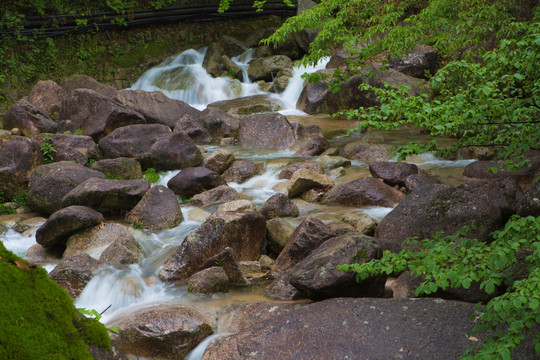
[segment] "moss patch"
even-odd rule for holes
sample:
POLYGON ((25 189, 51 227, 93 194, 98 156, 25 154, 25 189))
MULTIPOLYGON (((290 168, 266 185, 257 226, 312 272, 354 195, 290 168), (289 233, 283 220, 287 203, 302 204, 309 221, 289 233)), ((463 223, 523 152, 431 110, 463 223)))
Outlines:
POLYGON ((71 299, 65 290, 52 281, 44 269, 30 266, 24 261, 9 251, 0 242, 0 305, 0 354, 0 359, 93 359, 86 345, 95 345, 105 349, 110 349, 110 342, 107 330, 103 325, 94 320, 82 317, 75 308, 71 299))

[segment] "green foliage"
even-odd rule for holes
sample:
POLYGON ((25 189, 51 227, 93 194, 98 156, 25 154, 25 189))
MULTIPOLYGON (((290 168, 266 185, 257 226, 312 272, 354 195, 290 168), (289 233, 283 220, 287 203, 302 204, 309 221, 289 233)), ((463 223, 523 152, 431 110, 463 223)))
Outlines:
POLYGON ((40 150, 42 153, 44 157, 44 163, 46 164, 50 164, 54 162, 54 155, 56 152, 56 150, 52 144, 50 135, 47 134, 43 136, 43 139, 40 146, 40 150))
POLYGON ((136 223, 133 225, 134 229, 140 230, 144 230, 144 227, 142 223, 141 222, 137 222, 139 223, 136 223))
POLYGON ((16 210, 10 205, 0 204, 0 215, 16 214, 16 210))
MULTIPOLYGON (((406 240, 407 248, 397 254, 385 251, 381 259, 362 264, 349 264, 340 266, 340 270, 356 272, 357 280, 380 274, 400 273, 409 269, 414 276, 422 276, 423 280, 416 290, 415 295, 432 294, 442 289, 461 287, 468 289, 473 282, 479 283, 482 290, 489 294, 498 289, 506 293, 489 301, 484 308, 478 324, 471 332, 475 333, 490 330, 494 333, 485 341, 482 348, 475 354, 469 351, 466 355, 466 359, 508 358, 512 350, 517 347, 524 336, 540 319, 540 310, 538 306, 540 302, 540 218, 514 216, 508 221, 503 230, 492 233, 493 241, 488 244, 477 240, 464 238, 469 229, 465 227, 451 236, 434 235, 432 239, 417 240, 413 239, 406 240)), ((540 343, 540 333, 536 333, 533 338, 536 344, 540 343)), ((540 354, 540 347, 536 345, 536 351, 540 354)))
POLYGON ((160 177, 160 175, 156 172, 154 168, 149 168, 144 171, 144 178, 150 183, 156 183, 159 181, 160 177))
MULTIPOLYGON (((101 320, 102 316, 103 313, 99 313, 96 309, 77 308, 78 311, 83 315, 98 322, 101 320)), ((117 334, 119 333, 118 329, 114 327, 107 327, 108 330, 117 334)))
POLYGON ((110 173, 106 173, 106 175, 105 173, 106 179, 117 180, 122 180, 122 177, 118 175, 115 175, 110 173))
POLYGON ((95 320, 82 318, 75 308, 72 300, 63 288, 54 283, 43 268, 33 266, 6 250, 0 242, 0 301, 2 305, 0 309, 0 325, 2 329, 0 333, 0 359, 94 359, 88 350, 87 344, 99 346, 105 349, 110 349, 110 342, 107 331, 104 326, 95 320))
POLYGON ((20 206, 27 206, 28 204, 28 192, 21 192, 23 193, 19 193, 11 200, 16 203, 20 206))

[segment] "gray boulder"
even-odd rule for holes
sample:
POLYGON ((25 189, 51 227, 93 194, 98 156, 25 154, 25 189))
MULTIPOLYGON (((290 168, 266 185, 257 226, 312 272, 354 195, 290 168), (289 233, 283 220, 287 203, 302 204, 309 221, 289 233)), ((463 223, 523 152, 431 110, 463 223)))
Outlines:
POLYGON ((77 232, 69 237, 63 255, 64 257, 68 257, 83 253, 89 254, 89 255, 98 259, 106 248, 116 241, 125 242, 123 241, 130 242, 134 237, 133 229, 124 225, 113 223, 104 223, 99 226, 89 227, 83 230, 77 232))
MULTIPOLYGON (((50 138, 49 142, 56 151, 53 155, 54 162, 65 161, 75 162, 83 166, 87 164, 90 159, 99 159, 101 156, 100 151, 98 146, 91 137, 78 135, 66 134, 46 134, 50 138)), ((45 134, 39 134, 33 138, 41 144, 44 142, 45 134)))
POLYGON ((293 68, 293 64, 290 58, 286 56, 282 55, 276 55, 257 59, 251 63, 248 69, 248 74, 250 78, 254 81, 259 80, 269 81, 273 81, 279 71, 284 70, 290 70, 293 68))
POLYGON ((3 117, 3 127, 6 129, 18 128, 26 137, 31 137, 40 133, 55 133, 58 127, 58 124, 52 120, 44 110, 32 104, 25 99, 21 99, 16 103, 10 106, 3 117))
POLYGON ((207 156, 204 160, 204 164, 203 166, 219 174, 221 174, 235 161, 235 157, 229 150, 225 149, 218 149, 207 156))
POLYGON ((277 217, 295 217, 299 215, 299 209, 286 195, 281 193, 277 193, 269 198, 258 210, 266 219, 271 219, 277 217))
POLYGON ((124 180, 128 180, 139 179, 143 178, 143 174, 142 169, 140 163, 136 160, 132 158, 120 157, 112 159, 105 159, 94 162, 91 166, 91 169, 102 172, 107 176, 124 180))
POLYGON ((227 292, 229 285, 229 280, 223 268, 218 266, 213 266, 199 271, 191 276, 188 280, 188 292, 194 293, 205 294, 209 294, 219 292, 227 292))
POLYGON ((393 207, 402 201, 406 197, 403 193, 376 179, 370 177, 366 177, 337 185, 329 191, 323 197, 322 202, 326 204, 333 205, 356 206, 354 207, 368 206, 372 205, 376 206, 393 207))
POLYGON ((212 189, 222 185, 226 185, 226 181, 218 174, 207 168, 203 167, 187 167, 168 181, 167 185, 174 193, 183 197, 191 197, 204 191, 212 189))
POLYGON ((51 80, 44 81, 40 80, 33 87, 27 99, 29 103, 44 110, 52 119, 58 120, 61 105, 66 95, 65 90, 55 82, 51 80))
POLYGON ((194 195, 190 201, 190 204, 194 206, 205 206, 213 203, 227 201, 232 201, 238 199, 240 195, 235 189, 227 185, 221 185, 214 188, 195 195, 194 195))
POLYGON ((288 121, 283 115, 276 113, 265 113, 249 115, 243 118, 240 123, 239 140, 242 147, 249 148, 275 149, 276 150, 287 149, 294 145, 296 140, 293 129, 288 121))
POLYGON ((254 176, 262 174, 264 171, 264 163, 260 161, 239 160, 235 160, 222 174, 223 179, 228 182, 235 182, 239 184, 243 183, 250 178, 254 176))
POLYGON ((143 258, 145 253, 138 241, 132 236, 122 236, 112 242, 103 252, 99 258, 99 262, 102 264, 111 264, 119 268, 126 267, 131 264, 138 264, 143 258))
POLYGON ((148 190, 137 204, 126 216, 126 220, 134 224, 141 224, 144 228, 155 231, 174 228, 180 224, 183 218, 179 203, 173 191, 166 187, 161 185, 156 185, 148 190))
POLYGON ((324 174, 324 169, 322 165, 316 162, 309 160, 305 161, 286 166, 279 174, 278 177, 280 179, 290 179, 295 172, 301 168, 306 168, 312 172, 320 174, 324 174))
POLYGON ((383 179, 383 181, 391 186, 397 185, 400 186, 404 186, 406 178, 410 176, 418 173, 418 169, 415 164, 411 164, 404 162, 374 162, 369 165, 369 170, 371 174, 374 178, 378 178, 383 179))

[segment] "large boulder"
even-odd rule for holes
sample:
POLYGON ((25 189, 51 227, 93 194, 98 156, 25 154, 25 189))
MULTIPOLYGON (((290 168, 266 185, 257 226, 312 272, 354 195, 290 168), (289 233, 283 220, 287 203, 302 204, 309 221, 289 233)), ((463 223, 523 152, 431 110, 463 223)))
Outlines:
POLYGON ((259 161, 239 160, 235 160, 222 174, 223 179, 228 182, 235 182, 239 184, 243 183, 250 178, 254 176, 262 174, 264 171, 264 163, 259 161))
POLYGON ((32 89, 27 99, 29 103, 42 109, 53 119, 58 119, 62 103, 66 95, 65 90, 55 82, 51 80, 41 81, 40 79, 32 89))
POLYGON ((247 44, 237 39, 227 35, 222 35, 219 40, 219 43, 222 48, 227 56, 232 57, 240 55, 250 48, 247 44))
POLYGON ((406 75, 395 70, 391 69, 384 71, 377 65, 369 65, 360 71, 360 74, 351 76, 348 80, 341 84, 341 91, 334 93, 330 90, 328 84, 332 79, 333 69, 321 70, 320 72, 328 76, 326 80, 307 84, 304 88, 297 102, 297 107, 304 112, 312 114, 324 112, 332 114, 348 108, 371 107, 380 104, 372 91, 358 90, 362 84, 367 84, 379 88, 383 88, 385 82, 394 86, 406 85, 411 87, 409 95, 419 95, 420 93, 427 92, 429 85, 426 81, 406 75))
POLYGON ((209 74, 215 77, 219 76, 221 68, 221 56, 224 55, 224 49, 217 43, 211 43, 208 47, 202 65, 206 70, 209 74))
POLYGON ((113 98, 116 96, 118 90, 111 86, 106 84, 101 83, 89 76, 85 75, 78 74, 65 79, 61 84, 62 88, 66 91, 66 95, 70 95, 74 90, 79 89, 88 89, 93 90, 108 97, 113 98))
POLYGON ((284 70, 292 70, 293 64, 290 58, 286 56, 282 55, 276 55, 257 59, 251 63, 248 69, 248 74, 250 78, 254 81, 260 80, 269 81, 269 82, 273 81, 279 71, 284 70))
POLYGON ((132 236, 122 236, 112 242, 103 252, 99 258, 99 262, 102 264, 111 264, 119 268, 126 267, 131 264, 139 264, 143 258, 145 253, 144 250, 137 240, 132 236))
POLYGON ((290 148, 294 144, 296 140, 293 129, 285 116, 278 113, 265 113, 249 115, 242 119, 240 124, 239 139, 241 146, 245 148, 252 148, 273 149, 278 150, 290 148))
POLYGON ((518 170, 516 171, 509 171, 504 168, 504 161, 477 161, 467 165, 463 170, 463 175, 470 178, 493 179, 508 177, 514 178, 519 181, 523 181, 525 183, 530 183, 540 168, 540 156, 535 156, 537 157, 530 158, 528 163, 518 170), (493 168, 497 170, 495 172, 489 171, 493 168))
POLYGON ((217 101, 208 105, 208 108, 218 108, 232 115, 245 115, 266 112, 271 112, 280 110, 282 105, 279 100, 268 95, 264 94, 265 95, 256 95, 237 98, 230 100, 217 101))
POLYGON ((114 180, 95 178, 90 178, 77 186, 68 193, 62 199, 62 207, 74 205, 84 205, 103 213, 122 213, 132 210, 142 198, 149 189, 151 185, 146 181, 141 179, 131 180, 114 180))
POLYGON ((282 218, 273 218, 266 221, 266 228, 267 250, 276 256, 278 256, 283 249, 287 244, 291 236, 294 232, 295 228, 284 219, 282 218))
POLYGON ((180 132, 184 131, 196 144, 203 145, 210 144, 212 141, 212 137, 210 133, 203 122, 200 116, 195 116, 186 113, 176 120, 174 127, 174 132, 180 132))
POLYGON ((205 269, 213 267, 218 266, 223 269, 226 275, 227 280, 227 286, 230 282, 230 284, 238 286, 244 286, 248 284, 248 282, 241 270, 233 250, 229 247, 226 247, 223 251, 207 260, 201 267, 201 269, 205 269))
POLYGON ((421 239, 427 238, 440 231, 447 235, 452 234, 466 225, 475 225, 475 229, 471 229, 466 236, 483 241, 490 241, 490 234, 501 226, 505 224, 509 217, 517 211, 522 192, 515 182, 505 181, 496 181, 479 180, 468 182, 456 187, 437 184, 425 186, 407 196, 402 202, 379 223, 375 233, 375 237, 401 244, 402 241, 411 236, 417 236, 421 239))
POLYGON ((66 246, 66 248, 63 253, 63 257, 73 256, 81 253, 85 253, 97 259, 99 259, 106 248, 108 248, 113 242, 128 243, 134 240, 134 230, 127 226, 115 223, 104 223, 99 226, 89 227, 76 233, 69 237, 66 246))
POLYGON ((50 140, 47 140, 56 151, 52 156, 55 162, 63 161, 70 161, 75 162, 81 165, 86 165, 90 159, 98 160, 101 156, 99 148, 90 136, 84 136, 68 134, 39 134, 33 138, 41 144, 46 141, 45 136, 49 136, 50 140))
POLYGON ((235 160, 234 154, 226 149, 218 149, 213 152, 204 159, 204 164, 203 166, 221 175, 235 160))
POLYGON ((81 165, 67 161, 64 161, 41 166, 33 171, 29 178, 29 189, 28 202, 31 208, 43 214, 50 214, 62 208, 62 198, 81 183, 91 178, 105 179, 105 175, 98 171, 92 170, 81 165))
POLYGON ((111 98, 89 89, 76 89, 64 101, 60 112, 61 130, 64 131, 68 130, 73 132, 80 129, 86 135, 88 135, 97 140, 116 129, 124 126, 136 124, 143 124, 146 122, 144 116, 137 112, 116 102, 111 98))
POLYGON ((404 358, 441 360, 456 359, 467 349, 479 344, 469 339, 465 334, 476 325, 470 317, 476 313, 475 305, 453 301, 445 301, 438 299, 405 299, 335 298, 314 303, 255 324, 233 335, 229 335, 215 340, 210 344, 202 358, 204 360, 231 360, 250 358, 250 354, 254 354, 261 359, 280 359, 285 360, 308 359, 316 360, 339 359, 399 359, 404 358))
POLYGON ((168 181, 167 185, 174 193, 183 197, 191 197, 204 191, 212 189, 222 185, 226 185, 226 181, 218 174, 207 168, 203 167, 187 167, 168 181))
POLYGON ((441 184, 438 180, 426 173, 421 173, 419 174, 413 174, 408 176, 405 180, 403 185, 407 191, 412 192, 423 187, 427 185, 434 184, 441 184))
POLYGON ((90 208, 83 206, 70 206, 59 210, 50 215, 46 222, 37 229, 36 236, 36 242, 45 248, 61 247, 65 246, 69 236, 83 229, 100 224, 105 220, 102 214, 90 208))
POLYGON ((126 216, 126 220, 134 224, 140 224, 145 228, 154 231, 173 228, 179 225, 183 218, 179 203, 173 191, 166 187, 161 185, 156 185, 146 192, 139 202, 126 216))
POLYGON ((357 160, 365 162, 369 164, 370 163, 381 161, 389 161, 392 157, 391 153, 395 149, 395 145, 383 144, 375 144, 367 143, 363 140, 353 142, 349 143, 340 150, 339 155, 349 159, 357 160))
POLYGON ((16 103, 9 107, 3 118, 3 127, 6 129, 18 128, 26 137, 31 137, 40 133, 55 133, 58 127, 58 124, 52 120, 44 110, 32 104, 25 99, 21 99, 16 103))
POLYGON ((396 185, 403 186, 405 185, 405 180, 411 175, 418 174, 418 169, 415 164, 411 164, 404 162, 374 162, 369 165, 369 170, 371 174, 374 178, 378 178, 383 179, 384 182, 392 186, 396 185))
POLYGON ((299 210, 297 206, 286 195, 281 193, 277 193, 269 198, 259 209, 259 211, 266 219, 270 219, 278 217, 295 217, 299 215, 299 210))
POLYGON ((286 166, 284 169, 282 169, 278 176, 279 179, 291 179, 292 175, 298 170, 302 168, 306 168, 312 172, 320 174, 324 174, 324 166, 316 162, 309 160, 305 160, 307 161, 300 162, 286 166))
POLYGON ((218 266, 213 266, 199 271, 191 276, 188 280, 188 292, 202 294, 209 294, 217 292, 227 292, 229 285, 229 280, 224 269, 218 266))
POLYGON ((356 207, 367 206, 376 206, 393 207, 402 201, 406 197, 403 193, 386 184, 376 179, 369 177, 354 180, 346 183, 338 184, 323 196, 322 202, 326 204, 333 205, 356 206, 356 207))
POLYGON ((288 185, 287 190, 287 194, 289 198, 292 198, 300 195, 308 190, 313 189, 324 191, 332 188, 335 184, 334 180, 328 176, 323 174, 316 173, 311 171, 306 168, 299 168, 292 176, 288 185))
POLYGON ((65 258, 49 273, 49 277, 66 290, 72 299, 76 299, 80 294, 88 283, 93 277, 99 266, 99 261, 89 256, 88 254, 84 253, 65 258))
POLYGON ((283 272, 276 276, 274 280, 270 285, 266 287, 264 292, 267 297, 274 300, 285 301, 289 301, 303 299, 307 298, 303 293, 289 283, 291 277, 289 272, 283 272))
POLYGON ((194 195, 190 201, 190 204, 194 206, 205 206, 213 203, 226 201, 230 201, 238 199, 240 195, 235 189, 227 185, 221 185, 216 187, 198 194, 194 195))
POLYGON ((29 176, 37 167, 43 164, 43 155, 40 150, 40 145, 37 141, 21 136, 14 136, 0 147, 0 190, 6 199, 11 199, 21 192, 26 192, 28 188, 29 176))
POLYGON ((299 149, 295 152, 294 156, 302 157, 313 156, 319 155, 329 148, 330 144, 329 143, 324 136, 317 136, 307 140, 303 142, 299 145, 299 149))
POLYGON ((238 116, 229 113, 217 107, 208 107, 201 113, 200 118, 205 128, 210 133, 212 143, 219 143, 222 138, 232 137, 237 138, 240 122, 238 116))
POLYGON ((165 303, 137 310, 112 321, 108 325, 117 328, 120 333, 111 335, 119 348, 126 353, 148 358, 171 359, 182 359, 205 338, 213 333, 216 323, 214 317, 202 312, 190 305, 171 303, 165 303))
POLYGON ((171 170, 191 166, 196 166, 201 162, 202 158, 201 152, 185 132, 173 133, 167 126, 159 124, 149 124, 147 125, 135 125, 123 127, 114 131, 100 140, 99 145, 103 152, 105 157, 109 158, 124 157, 131 157, 138 160, 143 168, 153 168, 157 170, 171 170))
POLYGON ((188 114, 196 118, 200 116, 200 111, 181 101, 172 99, 166 96, 160 91, 149 92, 140 90, 119 90, 116 95, 115 100, 121 104, 136 111, 144 116, 147 123, 156 123, 165 125, 173 129, 176 122, 183 114, 188 114))
POLYGON ((314 250, 327 240, 335 236, 334 235, 333 231, 320 220, 312 216, 308 216, 299 224, 291 236, 286 246, 281 252, 275 262, 272 273, 276 275, 291 268, 304 259, 314 250))
POLYGON ((263 216, 255 212, 218 212, 213 214, 195 231, 186 237, 178 248, 166 261, 159 271, 159 277, 164 281, 182 281, 186 280, 197 271, 208 259, 229 247, 233 250, 239 261, 258 259, 265 235, 265 220, 263 216))
POLYGON ((351 232, 341 236, 332 238, 326 241, 299 263, 294 266, 290 271, 291 276, 289 282, 304 293, 311 299, 318 300, 335 297, 380 297, 384 294, 385 276, 373 276, 357 281, 355 272, 346 272, 338 269, 340 265, 353 263, 362 264, 381 257, 382 251, 372 238, 357 233, 351 232))
POLYGON ((90 168, 93 170, 99 171, 110 177, 124 180, 139 179, 143 178, 143 174, 142 169, 140 163, 136 160, 132 158, 120 157, 112 159, 105 159, 97 161, 92 164, 90 168))

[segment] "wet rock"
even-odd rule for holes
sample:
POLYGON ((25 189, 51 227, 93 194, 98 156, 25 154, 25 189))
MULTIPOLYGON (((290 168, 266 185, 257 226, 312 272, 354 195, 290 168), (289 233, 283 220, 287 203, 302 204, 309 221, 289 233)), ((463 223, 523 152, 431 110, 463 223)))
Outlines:
POLYGON ((191 197, 204 191, 212 189, 222 185, 226 185, 226 181, 218 174, 207 168, 203 167, 187 167, 168 181, 167 185, 174 193, 183 197, 191 197))
POLYGON ((226 211, 255 211, 256 209, 255 204, 249 200, 241 199, 237 200, 235 200, 224 203, 218 206, 217 211, 221 212, 226 211))
POLYGON ((288 166, 283 169, 278 176, 279 179, 291 179, 292 175, 298 170, 302 168, 306 168, 312 172, 320 174, 324 174, 324 169, 322 165, 310 160, 307 160, 302 162, 296 163, 288 166))
POLYGON ((300 290, 313 300, 320 300, 335 297, 382 297, 384 290, 386 276, 373 276, 356 282, 356 272, 346 272, 338 269, 340 265, 356 263, 362 264, 381 257, 382 252, 378 245, 369 237, 355 233, 348 233, 341 236, 332 238, 326 241, 290 270, 290 277, 289 282, 296 288, 300 290))
POLYGON ((57 211, 50 215, 46 222, 36 231, 36 242, 46 248, 63 247, 70 236, 80 230, 97 225, 103 222, 104 218, 102 214, 90 208, 83 206, 70 206, 57 211))
POLYGON ((389 59, 389 67, 412 77, 424 79, 426 78, 426 72, 434 76, 438 68, 438 51, 428 45, 416 45, 414 49, 405 56, 400 58, 389 59))
POLYGON ((358 232, 354 226, 347 223, 341 222, 337 222, 339 223, 331 223, 326 225, 334 232, 335 236, 340 236, 350 232, 358 232))
POLYGON ((442 360, 458 358, 465 350, 478 345, 464 336, 475 324, 469 318, 476 312, 473 304, 435 299, 424 299, 416 300, 406 299, 336 298, 310 304, 288 313, 258 322, 236 334, 223 337, 212 342, 203 356, 203 360, 227 360, 248 358, 250 354, 256 354, 260 358, 291 360, 296 359, 309 359, 316 360, 358 358, 358 354, 370 359, 394 359, 406 357, 417 359, 435 359, 442 360))
POLYGON ((283 272, 276 276, 274 280, 270 285, 266 287, 264 292, 266 296, 273 300, 286 301, 297 300, 306 298, 307 297, 296 288, 289 283, 290 277, 290 272, 283 272))
POLYGON ((396 147, 392 145, 374 144, 367 144, 361 140, 359 141, 353 142, 346 145, 340 150, 340 156, 350 159, 362 161, 367 163, 371 163, 379 161, 389 161, 392 157, 391 153, 396 147))
POLYGON ((245 277, 249 279, 253 279, 254 277, 258 277, 262 274, 262 267, 260 261, 243 261, 238 264, 241 272, 245 277))
POLYGON ((456 187, 452 187, 444 185, 427 185, 409 195, 380 222, 375 233, 375 237, 401 244, 408 237, 417 236, 421 239, 428 238, 436 232, 441 231, 447 235, 451 235, 465 225, 476 225, 476 230, 471 229, 466 237, 476 238, 481 241, 490 241, 490 234, 501 226, 505 224, 509 217, 517 211, 519 200, 521 196, 521 189, 515 184, 496 181, 477 180, 468 182, 456 187))
POLYGON ((240 124, 240 120, 236 115, 230 114, 220 108, 214 107, 207 107, 201 114, 201 119, 209 133, 210 134, 212 143, 219 143, 222 138, 232 137, 236 138, 238 134, 240 124))
POLYGON ((35 210, 48 215, 62 208, 62 198, 77 186, 90 178, 105 179, 105 175, 101 172, 89 169, 81 165, 66 161, 64 161, 41 166, 33 171, 29 178, 29 187, 28 204, 35 210))
POLYGON ((58 120, 61 105, 66 95, 66 93, 63 88, 52 80, 48 80, 44 81, 40 80, 36 84, 32 89, 27 99, 29 103, 44 110, 52 119, 58 120))
POLYGON ((426 174, 415 174, 408 176, 405 180, 404 185, 405 189, 411 192, 421 188, 427 185, 434 184, 440 184, 440 181, 426 174))
POLYGON ((276 113, 259 114, 249 115, 243 118, 240 123, 239 140, 242 147, 249 148, 275 149, 277 150, 290 148, 296 141, 291 125, 283 115, 276 113))
POLYGON ((124 180, 128 180, 139 179, 143 178, 143 174, 142 169, 138 161, 134 159, 130 158, 122 157, 117 158, 100 160, 95 162, 91 165, 91 169, 101 172, 112 177, 124 180))
POLYGON ((142 198, 149 189, 151 185, 146 181, 141 179, 133 180, 115 180, 91 178, 83 182, 73 189, 62 198, 62 207, 74 205, 84 205, 103 213, 121 213, 132 210, 142 198))
POLYGON ((321 164, 324 169, 329 170, 335 169, 341 167, 347 167, 351 165, 351 161, 343 157, 339 156, 322 155, 315 159, 314 160, 315 162, 321 164))
POLYGON ((177 199, 173 191, 166 187, 161 185, 156 185, 148 190, 137 204, 126 216, 126 220, 134 224, 141 224, 144 228, 152 231, 156 231, 174 228, 180 224, 183 220, 183 216, 177 199))
POLYGON ((229 76, 238 80, 243 81, 243 73, 241 68, 233 61, 228 57, 228 56, 225 55, 221 56, 221 62, 223 67, 222 74, 226 76, 229 76))
POLYGON ((274 264, 275 263, 274 260, 267 255, 263 254, 259 259, 259 261, 261 268, 262 269, 266 270, 271 268, 274 264))
POLYGON ((212 267, 217 266, 223 269, 226 275, 227 281, 227 286, 230 282, 230 284, 238 286, 244 286, 248 284, 247 280, 244 276, 240 268, 240 266, 233 251, 230 247, 226 247, 223 251, 207 260, 201 267, 201 269, 207 269, 212 267))
POLYGON ((494 179, 508 177, 514 178, 518 181, 528 184, 533 180, 535 174, 540 168, 540 156, 529 159, 530 160, 527 164, 517 171, 509 171, 504 169, 503 161, 477 161, 467 165, 463 170, 463 175, 467 177, 485 179, 494 179), (497 172, 489 172, 489 168, 495 168, 497 172))
POLYGON ((402 201, 406 197, 403 193, 376 179, 369 177, 354 180, 346 183, 338 184, 323 196, 322 202, 326 204, 333 205, 353 206, 357 207, 366 206, 376 206, 393 207, 402 201))
POLYGON ((176 121, 186 113, 196 118, 200 117, 200 111, 181 101, 172 99, 166 96, 160 91, 149 92, 140 90, 119 90, 116 95, 115 100, 126 107, 130 108, 143 115, 147 123, 156 123, 165 125, 171 128, 174 128, 176 121))
POLYGON ((267 247, 270 252, 275 255, 279 255, 288 242, 294 231, 294 227, 285 220, 281 218, 273 218, 268 220, 266 224, 267 234, 266 232, 267 243, 267 247))
POLYGON ((281 105, 280 101, 267 95, 254 95, 252 96, 243 97, 230 100, 225 100, 212 103, 208 105, 208 108, 218 108, 232 115, 242 115, 255 114, 265 112, 271 112, 281 110, 281 105))
POLYGON ((303 193, 308 190, 313 189, 321 190, 325 191, 328 189, 332 188, 335 184, 334 180, 327 176, 327 175, 315 173, 305 168, 301 168, 294 173, 288 185, 287 192, 288 190, 288 197, 291 198, 295 197, 303 193))
POLYGON ((28 262, 42 266, 53 263, 59 263, 62 256, 62 252, 57 249, 48 249, 38 244, 34 244, 27 251, 24 257, 28 262))
POLYGON ((22 234, 34 230, 34 231, 46 222, 47 219, 39 216, 38 216, 23 220, 17 223, 12 229, 22 234))
POLYGON ((173 133, 167 126, 159 124, 151 124, 147 125, 133 125, 123 127, 114 131, 99 141, 99 145, 106 158, 131 157, 139 161, 143 169, 149 168, 153 168, 157 170, 172 170, 197 165, 201 162, 202 158, 201 152, 185 132, 173 133))
POLYGON ((275 78, 277 73, 281 70, 292 70, 293 64, 290 58, 286 56, 282 55, 275 55, 270 57, 260 58, 257 59, 251 63, 248 69, 248 74, 250 78, 254 81, 259 80, 271 81, 275 78))
POLYGON ((211 43, 208 47, 206 54, 204 58, 202 66, 205 68, 208 73, 214 77, 218 77, 221 69, 221 56, 224 55, 224 49, 217 43, 211 43))
POLYGON ((116 95, 118 90, 109 85, 101 83, 97 81, 90 76, 77 74, 64 80, 61 84, 67 95, 70 95, 74 90, 79 89, 90 89, 108 97, 114 98, 116 95))
POLYGON ((131 264, 138 264, 144 258, 144 251, 138 241, 132 236, 126 236, 120 237, 112 242, 103 252, 99 258, 99 262, 102 264, 111 264, 119 268, 126 267, 131 264))
POLYGON ((197 271, 211 257, 229 247, 233 250, 239 261, 248 260, 256 260, 259 256, 265 234, 265 218, 256 212, 218 212, 212 214, 200 227, 189 235, 185 239, 175 252, 169 257, 159 271, 159 277, 164 281, 184 281, 197 271))
POLYGON ((143 124, 146 122, 144 117, 139 113, 116 102, 111 98, 89 89, 76 89, 63 101, 60 113, 60 118, 61 124, 59 130, 63 132, 67 130, 74 132, 78 130, 82 130, 83 134, 90 136, 94 139, 98 140, 114 130, 128 125, 139 124, 143 124))
POLYGON ((343 221, 351 225, 360 233, 368 235, 373 235, 375 231, 376 225, 377 227, 377 222, 367 214, 356 212, 352 212, 354 213, 349 213, 345 215, 343 221))
POLYGON ((93 277, 99 266, 99 262, 95 259, 86 254, 73 255, 75 256, 65 258, 49 273, 49 277, 66 290, 72 299, 76 299, 80 294, 88 283, 93 277))
POLYGON ((327 240, 334 237, 334 233, 320 220, 312 216, 308 216, 299 224, 291 236, 288 242, 277 258, 272 272, 275 276, 280 273, 291 268, 299 262, 306 258, 311 252, 327 240))
POLYGON ((209 144, 213 141, 210 133, 200 118, 200 116, 195 117, 189 114, 183 114, 175 123, 174 128, 174 132, 180 132, 184 131, 196 144, 203 145, 209 144))
POLYGON ((43 164, 43 156, 41 152, 39 143, 34 140, 24 137, 18 136, 14 136, 0 147, 0 189, 5 199, 11 199, 20 193, 28 191, 29 176, 36 168, 43 164))
POLYGON ((214 267, 207 268, 197 272, 188 279, 188 291, 192 293, 209 294, 217 292, 224 292, 228 290, 229 280, 223 268, 218 266, 212 266, 214 267))
POLYGON ((258 162, 245 160, 235 160, 222 174, 223 179, 228 182, 235 182, 239 184, 243 183, 250 178, 254 176, 262 174, 264 171, 264 163, 259 161, 258 162))
MULTIPOLYGON (((64 134, 46 134, 50 138, 49 142, 56 151, 53 155, 54 162, 65 161, 75 162, 81 165, 86 165, 90 159, 99 159, 101 156, 99 148, 90 136, 64 134)), ((45 141, 45 135, 41 134, 33 138, 41 144, 45 141)))
POLYGON ((266 219, 270 219, 278 217, 295 217, 299 215, 299 211, 297 206, 284 194, 278 193, 269 198, 259 209, 259 211, 266 219))
POLYGON ((203 166, 219 174, 221 174, 235 161, 235 157, 229 150, 225 149, 218 149, 205 158, 203 166))
POLYGON ((383 181, 391 186, 397 185, 400 186, 404 186, 406 178, 411 175, 418 173, 418 169, 415 164, 411 164, 404 162, 388 162, 384 161, 382 162, 374 162, 369 165, 369 170, 371 174, 374 178, 378 178, 383 179, 383 181))
POLYGON ((21 99, 16 103, 10 106, 3 117, 3 127, 7 129, 18 128, 26 137, 31 137, 40 133, 55 133, 58 127, 58 124, 52 120, 44 110, 32 104, 25 99, 21 99))
POLYGON ((250 47, 245 43, 228 35, 224 35, 219 38, 219 43, 222 48, 227 56, 232 57, 240 55, 246 51, 250 47))
POLYGON ((119 334, 110 336, 124 353, 151 358, 170 359, 182 359, 205 338, 213 333, 216 323, 214 317, 200 311, 193 306, 182 304, 166 303, 137 310, 111 322, 109 325, 119 329, 119 334))
POLYGON ((127 239, 128 243, 134 237, 133 230, 124 225, 113 223, 105 223, 99 226, 90 227, 76 233, 69 237, 63 256, 68 257, 82 253, 86 253, 95 258, 99 259, 105 249, 115 241, 118 241, 122 239, 127 239))
POLYGON ((213 203, 227 201, 233 201, 239 198, 239 193, 233 188, 227 185, 221 185, 212 189, 202 192, 198 194, 194 195, 190 201, 190 204, 194 206, 205 206, 213 203))
POLYGON ((325 151, 330 145, 326 139, 322 136, 317 136, 306 141, 299 145, 300 148, 295 152, 294 156, 314 156, 319 155, 325 151))

